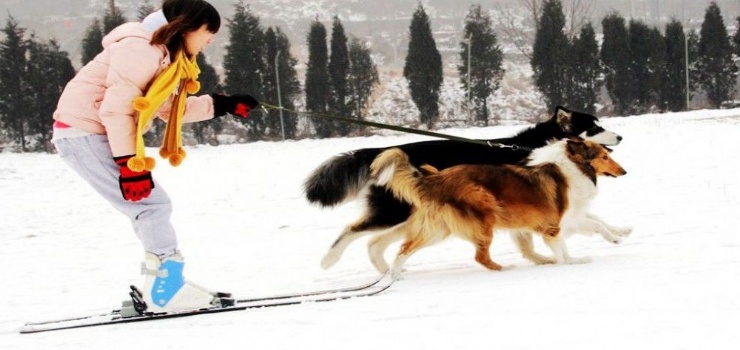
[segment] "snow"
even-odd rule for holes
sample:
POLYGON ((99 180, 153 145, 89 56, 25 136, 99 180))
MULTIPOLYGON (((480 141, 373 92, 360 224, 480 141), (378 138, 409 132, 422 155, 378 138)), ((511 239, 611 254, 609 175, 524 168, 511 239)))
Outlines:
MULTIPOLYGON (((99 312, 120 306, 130 284, 140 284, 139 265, 144 254, 128 223, 63 164, 57 155, 0 153, 0 281, 0 349, 189 349, 238 348, 261 349, 460 349, 483 348, 518 349, 728 349, 740 346, 737 330, 740 313, 740 243, 738 209, 740 202, 740 136, 740 109, 604 118, 603 125, 625 137, 612 155, 629 173, 624 177, 603 179, 591 211, 613 224, 634 226, 633 234, 619 246, 595 236, 576 236, 567 241, 573 256, 589 256, 594 260, 588 264, 535 266, 521 258, 506 234, 498 234, 492 248, 493 259, 507 267, 500 273, 486 270, 473 261, 473 247, 456 238, 423 250, 407 261, 405 277, 382 295, 341 301, 27 335, 17 334, 24 322, 99 312)), ((354 202, 332 209, 321 209, 306 203, 301 191, 302 181, 317 165, 337 153, 363 147, 391 145, 425 139, 425 136, 397 135, 188 148, 189 155, 178 169, 160 161, 154 175, 175 201, 174 220, 187 262, 186 277, 203 285, 247 297, 351 285, 377 276, 367 258, 364 239, 354 243, 334 268, 324 271, 319 266, 322 257, 343 226, 357 217, 360 207, 354 202)), ((443 130, 460 136, 488 138, 512 134, 523 126, 443 130)), ((551 254, 538 240, 537 251, 551 254)))

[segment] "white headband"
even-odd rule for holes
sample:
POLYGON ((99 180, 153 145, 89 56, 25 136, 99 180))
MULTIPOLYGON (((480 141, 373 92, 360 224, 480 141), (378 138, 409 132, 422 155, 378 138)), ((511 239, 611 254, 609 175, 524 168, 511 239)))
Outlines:
POLYGON ((146 29, 153 33, 155 31, 159 28, 167 24, 168 22, 162 10, 157 11, 152 13, 147 16, 142 22, 142 23, 146 29))

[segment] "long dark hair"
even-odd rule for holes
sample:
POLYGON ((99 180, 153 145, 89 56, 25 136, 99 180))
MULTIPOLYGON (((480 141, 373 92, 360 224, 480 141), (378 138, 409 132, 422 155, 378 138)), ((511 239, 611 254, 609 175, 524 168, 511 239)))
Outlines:
POLYGON ((184 39, 183 34, 188 32, 195 31, 205 24, 210 32, 215 33, 220 29, 221 21, 218 11, 209 3, 203 0, 163 0, 162 9, 168 23, 155 31, 150 44, 157 45, 166 45, 172 56, 176 56, 180 50, 184 50, 184 39))

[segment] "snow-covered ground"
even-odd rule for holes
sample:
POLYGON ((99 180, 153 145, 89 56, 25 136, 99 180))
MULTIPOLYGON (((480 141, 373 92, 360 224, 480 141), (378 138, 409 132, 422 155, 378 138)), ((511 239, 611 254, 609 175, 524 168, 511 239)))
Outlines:
MULTIPOLYGON (((140 283, 139 268, 143 252, 126 219, 112 209, 54 155, 0 153, 0 282, 0 349, 476 349, 740 349, 737 327, 740 322, 740 161, 740 109, 604 119, 603 125, 625 137, 612 155, 629 172, 625 177, 603 179, 592 211, 614 225, 632 225, 635 231, 623 244, 613 245, 596 236, 572 238, 568 243, 573 256, 590 256, 594 261, 583 265, 535 266, 521 258, 505 233, 497 236, 492 248, 493 259, 507 267, 503 272, 489 272, 474 262, 472 246, 454 238, 420 252, 407 262, 407 273, 389 291, 374 297, 168 320, 27 335, 17 333, 23 322, 91 313, 114 308, 125 298, 128 285, 140 283)), ((363 282, 377 275, 367 259, 364 240, 353 244, 335 268, 323 271, 318 262, 343 226, 355 218, 361 208, 354 202, 330 210, 309 206, 301 192, 302 181, 313 168, 336 153, 363 147, 389 145, 425 139, 415 134, 191 148, 187 159, 176 169, 161 160, 154 174, 175 201, 174 221, 187 262, 186 277, 207 286, 246 297, 315 289, 363 282)), ((444 131, 467 137, 497 137, 513 134, 521 125, 493 128, 444 131)), ((538 251, 550 254, 538 241, 538 251)))

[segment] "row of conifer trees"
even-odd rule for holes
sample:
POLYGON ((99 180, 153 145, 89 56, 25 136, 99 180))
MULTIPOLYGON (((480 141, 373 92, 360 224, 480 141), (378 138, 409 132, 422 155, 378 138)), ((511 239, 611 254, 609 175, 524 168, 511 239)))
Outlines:
MULTIPOLYGON (((627 21, 615 12, 602 19, 603 39, 600 46, 593 26, 587 23, 574 38, 564 35, 565 18, 560 0, 544 0, 538 20, 531 61, 536 86, 544 96, 548 107, 562 105, 595 114, 597 105, 610 105, 616 114, 624 115, 654 110, 686 110, 686 50, 688 55, 690 97, 702 92, 714 107, 731 98, 737 78, 740 52, 740 29, 730 38, 718 7, 711 2, 699 33, 687 30, 676 20, 666 25, 664 33, 637 20, 627 21), (607 98, 601 97, 601 90, 609 93, 607 98)), ((199 55, 201 94, 220 92, 227 94, 248 93, 263 101, 282 106, 290 110, 304 108, 309 112, 362 120, 366 117, 370 97, 379 80, 378 70, 371 57, 372 53, 360 39, 347 35, 339 17, 333 17, 330 37, 324 24, 317 19, 311 23, 306 40, 309 54, 303 85, 296 71, 298 61, 291 54, 291 43, 280 27, 264 27, 251 9, 239 1, 227 22, 229 36, 220 76, 203 54, 199 55)), ((61 91, 75 72, 66 52, 61 51, 56 40, 43 41, 32 35, 26 36, 26 30, 10 17, 3 31, 5 35, 0 44, 0 142, 22 151, 49 149, 50 119, 61 91)), ((471 117, 470 123, 485 125, 496 122, 496 113, 489 111, 490 100, 503 78, 503 56, 489 13, 478 5, 472 5, 466 16, 460 43, 458 71, 467 109, 471 117)), ((246 120, 227 118, 192 124, 189 129, 193 142, 219 144, 227 127, 237 141, 278 140, 283 138, 348 136, 363 131, 355 124, 320 118, 301 119, 295 114, 268 110, 254 112, 246 120)), ((410 21, 408 51, 403 71, 412 99, 418 110, 419 124, 432 129, 438 120, 440 95, 443 78, 442 59, 432 32, 430 20, 422 4, 418 4, 410 21)), ((83 66, 102 50, 101 39, 106 33, 127 20, 140 20, 155 9, 148 1, 139 7, 135 18, 127 19, 112 2, 102 20, 96 19, 89 27, 81 44, 83 66)), ((149 144, 161 139, 162 125, 157 124, 147 136, 149 144)))

